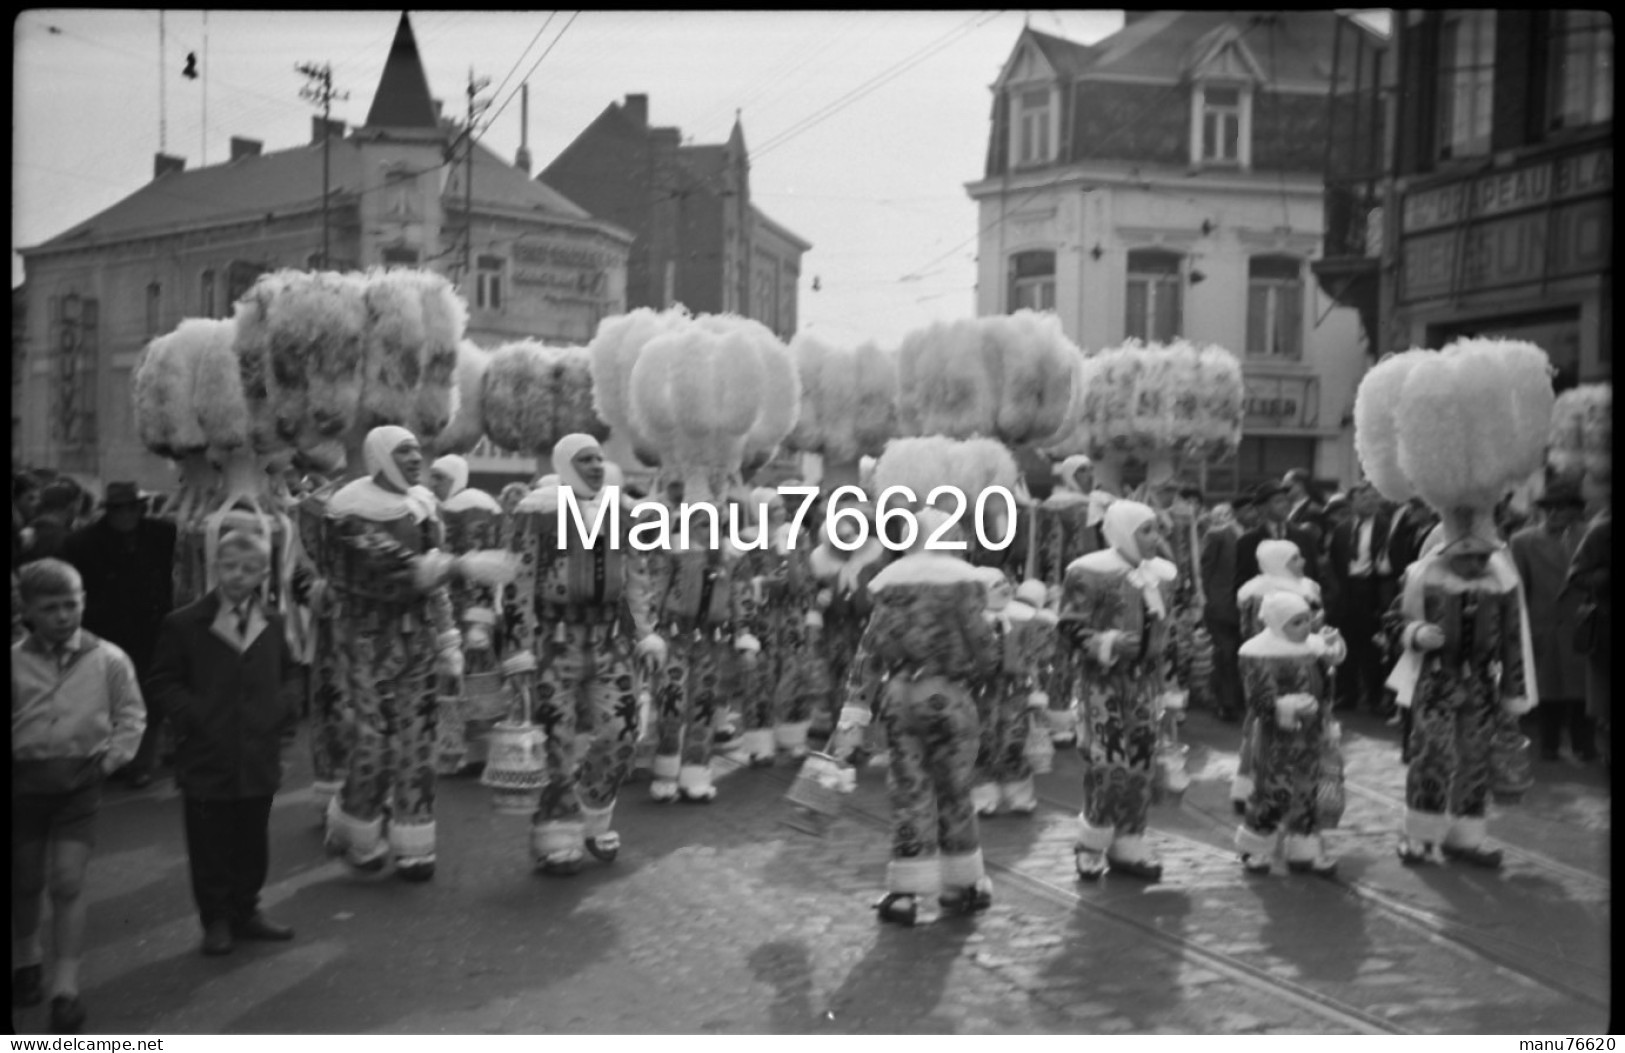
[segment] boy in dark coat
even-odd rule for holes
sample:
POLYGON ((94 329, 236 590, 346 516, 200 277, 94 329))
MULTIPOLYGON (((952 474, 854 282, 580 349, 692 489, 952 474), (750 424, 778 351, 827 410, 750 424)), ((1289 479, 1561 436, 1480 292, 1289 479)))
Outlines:
POLYGON ((175 778, 184 798, 185 829, 194 895, 205 931, 202 952, 208 956, 230 953, 235 939, 288 940, 293 930, 268 919, 258 908, 258 897, 268 872, 268 823, 273 796, 280 785, 282 734, 296 717, 280 686, 297 668, 286 644, 282 616, 264 606, 259 594, 270 567, 270 547, 260 536, 233 531, 220 540, 215 566, 217 586, 201 599, 164 618, 148 685, 173 719, 176 736, 175 778))

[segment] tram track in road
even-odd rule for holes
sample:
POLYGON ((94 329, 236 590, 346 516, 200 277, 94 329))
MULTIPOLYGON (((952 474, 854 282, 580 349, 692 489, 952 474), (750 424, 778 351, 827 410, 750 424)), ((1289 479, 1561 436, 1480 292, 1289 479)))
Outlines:
MULTIPOLYGON (((1606 1010, 1610 1005, 1605 984, 1601 993, 1580 988, 1559 974, 1560 969, 1572 969, 1573 964, 1542 949, 1405 901, 1369 883, 1340 875, 1326 883, 1378 909, 1401 927, 1430 939, 1464 957, 1542 987, 1554 993, 1606 1010), (1530 967, 1529 958, 1545 959, 1559 968, 1539 969, 1530 967)), ((1609 884, 1594 874, 1565 865, 1542 854, 1505 845, 1504 850, 1534 866, 1597 884, 1606 892, 1609 884)), ((1217 859, 1222 858, 1239 866, 1233 849, 1157 826, 1149 831, 1154 837, 1173 841, 1217 859)), ((1227 839, 1234 830, 1234 816, 1220 816, 1186 799, 1178 805, 1183 813, 1203 819, 1212 832, 1227 839)), ((1039 793, 1039 804, 1060 814, 1073 815, 1077 809, 1053 797, 1039 793)), ((1404 807, 1379 791, 1347 783, 1345 787, 1398 808, 1404 807)))
MULTIPOLYGON (((1034 875, 984 852, 984 867, 1001 881, 1053 906, 1073 910, 1083 908, 1115 924, 1135 931, 1170 953, 1203 966, 1258 993, 1286 1002, 1336 1027, 1364 1035, 1407 1035, 1415 1032, 1361 1008, 1282 977, 1231 954, 1205 947, 1191 938, 1167 931, 1152 923, 1079 894, 1077 890, 1034 875)), ((841 809, 841 815, 877 830, 890 831, 891 818, 848 798, 841 809)), ((775 771, 772 778, 786 786, 793 780, 775 771)), ((1064 811, 1058 802, 1040 797, 1041 804, 1064 811)))

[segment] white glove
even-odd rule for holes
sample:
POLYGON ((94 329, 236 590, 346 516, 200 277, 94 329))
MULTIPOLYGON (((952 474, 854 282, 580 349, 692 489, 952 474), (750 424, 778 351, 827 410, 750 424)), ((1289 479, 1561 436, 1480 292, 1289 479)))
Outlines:
POLYGON ((667 659, 667 644, 658 634, 649 633, 638 642, 635 649, 635 657, 640 660, 646 660, 657 666, 664 666, 667 659))
POLYGON ((427 591, 445 582, 454 570, 456 563, 456 557, 435 549, 414 559, 414 582, 420 591, 427 591))
POLYGON ((456 569, 464 580, 472 583, 494 586, 509 584, 517 578, 521 560, 516 553, 503 549, 491 549, 467 553, 456 558, 456 569))
POLYGON ((462 677, 465 667, 464 656, 459 648, 450 648, 438 652, 435 665, 436 674, 449 679, 458 679, 462 677))
POLYGON ((827 752, 838 760, 844 760, 863 742, 863 727, 843 722, 838 724, 830 738, 827 752))
POLYGON ((760 643, 755 636, 749 633, 741 633, 735 639, 734 646, 738 650, 752 654, 760 652, 761 648, 760 643))
POLYGON ((1046 691, 1036 690, 1029 694, 1027 703, 1027 707, 1039 710, 1047 710, 1049 705, 1049 697, 1046 691))
POLYGON ((1415 631, 1413 635, 1414 646, 1417 650, 1428 651, 1434 651, 1440 649, 1445 644, 1445 637, 1442 628, 1432 623, 1422 623, 1415 631))
POLYGON ((1524 715, 1531 711, 1534 707, 1530 699, 1526 697, 1505 698, 1502 702, 1502 709, 1507 715, 1516 717, 1524 715))
POLYGON ((821 612, 817 610, 809 610, 805 616, 804 621, 805 626, 809 628, 822 629, 824 626, 824 620, 821 612))
POLYGON ((817 593, 816 602, 819 609, 826 609, 832 604, 834 597, 833 591, 828 588, 823 588, 817 593))
POLYGON ((477 652, 490 650, 492 643, 489 630, 485 625, 473 624, 469 628, 464 638, 466 649, 470 652, 477 652))

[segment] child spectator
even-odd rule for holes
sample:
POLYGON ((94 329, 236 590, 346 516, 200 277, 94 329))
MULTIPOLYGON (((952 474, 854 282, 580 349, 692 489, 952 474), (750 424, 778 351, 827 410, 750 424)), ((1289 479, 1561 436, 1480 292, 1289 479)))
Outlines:
POLYGON ((185 831, 194 897, 205 932, 201 952, 212 957, 232 952, 235 939, 288 940, 294 932, 261 914, 257 901, 268 871, 268 825, 272 799, 280 784, 283 731, 296 718, 281 685, 298 670, 286 643, 281 615, 263 605, 258 593, 270 570, 271 548, 260 536, 234 530, 219 541, 215 566, 217 586, 202 598, 168 615, 161 626, 150 681, 150 692, 176 723, 176 781, 183 794, 185 831))
POLYGON ((79 996, 78 977, 87 914, 82 896, 104 779, 134 756, 145 726, 145 711, 132 662, 121 649, 80 628, 84 604, 83 580, 69 564, 53 558, 24 564, 18 571, 18 589, 30 632, 11 647, 13 793, 12 852, 13 1006, 36 1006, 43 998, 43 953, 40 932, 46 890, 52 899, 55 970, 51 985, 50 1020, 54 1031, 74 1033, 87 1016, 79 996))

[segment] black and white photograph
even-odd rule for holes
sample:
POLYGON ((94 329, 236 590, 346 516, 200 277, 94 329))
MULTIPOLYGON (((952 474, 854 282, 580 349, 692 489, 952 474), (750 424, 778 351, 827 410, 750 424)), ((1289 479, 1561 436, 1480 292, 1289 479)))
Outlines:
POLYGON ((995 10, 259 10, 32 8, 13 16, 11 716, 12 1033, 83 1048, 234 1049, 315 1034, 367 1048, 508 1036, 1088 1036, 1112 1042, 1301 1035, 1497 1037, 1516 1050, 1612 1050, 1611 600, 1613 19, 1603 9, 995 10))

